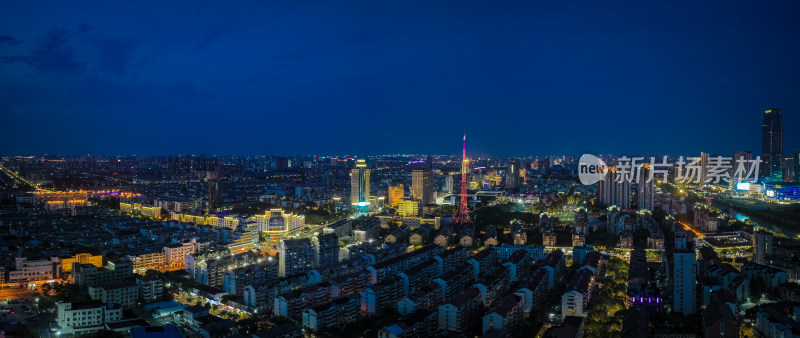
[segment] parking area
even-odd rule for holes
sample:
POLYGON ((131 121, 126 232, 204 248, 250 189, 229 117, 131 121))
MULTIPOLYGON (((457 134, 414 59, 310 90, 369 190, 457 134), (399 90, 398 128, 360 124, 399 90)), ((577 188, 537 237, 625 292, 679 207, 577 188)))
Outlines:
POLYGON ((38 312, 32 299, 25 298, 23 299, 13 299, 0 301, 0 319, 2 322, 15 324, 18 323, 26 323, 31 321, 35 321, 39 319, 38 312))
POLYGON ((4 300, 0 301, 0 322, 14 324, 23 324, 32 330, 38 333, 40 337, 50 337, 50 332, 49 323, 54 321, 56 315, 47 313, 41 314, 38 310, 35 297, 25 298, 4 300))

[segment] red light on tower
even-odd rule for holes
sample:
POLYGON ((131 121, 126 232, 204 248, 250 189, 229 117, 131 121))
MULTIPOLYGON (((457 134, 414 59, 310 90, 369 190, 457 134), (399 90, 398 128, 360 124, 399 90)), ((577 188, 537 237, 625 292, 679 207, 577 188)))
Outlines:
POLYGON ((465 224, 470 223, 470 219, 468 213, 467 183, 468 160, 466 156, 466 132, 463 138, 462 154, 461 183, 461 202, 459 212, 453 220, 453 223, 461 224, 465 224))

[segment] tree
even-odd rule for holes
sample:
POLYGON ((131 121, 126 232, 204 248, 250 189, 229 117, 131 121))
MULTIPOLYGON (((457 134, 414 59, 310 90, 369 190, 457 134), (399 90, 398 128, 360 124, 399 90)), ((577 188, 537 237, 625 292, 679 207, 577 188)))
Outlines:
POLYGON ((757 302, 765 293, 766 285, 762 278, 758 277, 752 279, 750 285, 750 297, 753 302, 757 302))

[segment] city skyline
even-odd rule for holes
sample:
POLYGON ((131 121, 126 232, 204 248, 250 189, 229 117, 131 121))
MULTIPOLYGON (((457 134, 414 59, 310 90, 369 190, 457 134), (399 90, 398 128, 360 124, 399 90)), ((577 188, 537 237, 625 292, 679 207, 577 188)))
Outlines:
POLYGON ((0 337, 476 337, 608 338, 625 337, 800 337, 800 67, 800 1, 684 2, 391 1, 89 2, 4 2, 0 9, 0 337))
MULTIPOLYGON (((782 108, 785 126, 800 125, 800 69, 793 57, 800 48, 794 34, 800 29, 789 13, 797 13, 797 3, 755 4, 741 1, 722 7, 711 4, 636 4, 590 4, 554 8, 543 4, 506 5, 469 2, 456 10, 438 3, 397 5, 356 2, 345 6, 325 4, 261 4, 232 8, 222 5, 197 6, 195 16, 185 17, 181 6, 126 6, 127 19, 110 18, 105 13, 120 9, 109 4, 50 5, 52 10, 41 12, 36 4, 10 3, 0 17, 0 115, 6 119, 0 155, 54 154, 147 155, 188 154, 426 153, 453 154, 453 139, 465 130, 471 134, 472 152, 504 155, 590 153, 728 153, 759 149, 761 114, 770 107, 782 108), (336 137, 327 134, 357 129, 359 137, 336 137)), ((784 149, 789 153, 800 147, 800 134, 786 132, 784 149)))

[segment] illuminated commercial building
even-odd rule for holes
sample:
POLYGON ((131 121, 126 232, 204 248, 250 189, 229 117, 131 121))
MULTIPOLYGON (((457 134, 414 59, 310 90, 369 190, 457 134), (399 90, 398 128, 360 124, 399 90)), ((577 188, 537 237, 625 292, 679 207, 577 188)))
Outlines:
POLYGON ((217 227, 232 229, 236 229, 243 220, 237 217, 233 216, 202 215, 198 214, 188 214, 177 212, 171 212, 170 219, 184 223, 193 223, 197 225, 207 225, 217 227))
POLYGON ((257 231, 268 235, 277 236, 284 236, 289 232, 305 226, 305 215, 285 214, 282 209, 272 209, 263 215, 258 215, 254 216, 257 224, 257 231))
POLYGON ((388 205, 392 207, 397 207, 402 199, 404 198, 404 187, 401 183, 401 185, 395 186, 390 186, 388 190, 388 197, 389 201, 388 205))
POLYGON ((783 140, 782 117, 780 109, 776 108, 766 109, 763 117, 762 130, 762 154, 764 177, 771 181, 782 181, 783 140))
POLYGON ((402 199, 398 204, 397 211, 398 215, 403 217, 414 216, 419 216, 419 201, 412 199, 402 199))
POLYGON ((800 183, 765 182, 763 185, 762 191, 766 199, 775 201, 796 202, 800 202, 800 183))
POLYGON ((71 272, 73 263, 85 264, 89 264, 93 265, 97 267, 103 267, 103 255, 93 255, 89 253, 81 253, 74 256, 76 257, 59 258, 62 272, 67 273, 71 272))
POLYGON ((365 206, 369 205, 370 195, 370 170, 366 168, 366 163, 364 159, 358 159, 355 168, 351 170, 351 204, 358 206, 365 206))
POLYGON ((412 175, 412 194, 414 198, 420 200, 423 205, 434 203, 433 179, 433 171, 430 169, 421 169, 419 170, 413 170, 412 175))
POLYGON ((156 219, 161 217, 161 208, 157 206, 153 207, 143 205, 140 203, 120 203, 120 212, 123 213, 131 213, 129 214, 139 213, 145 216, 156 219))

